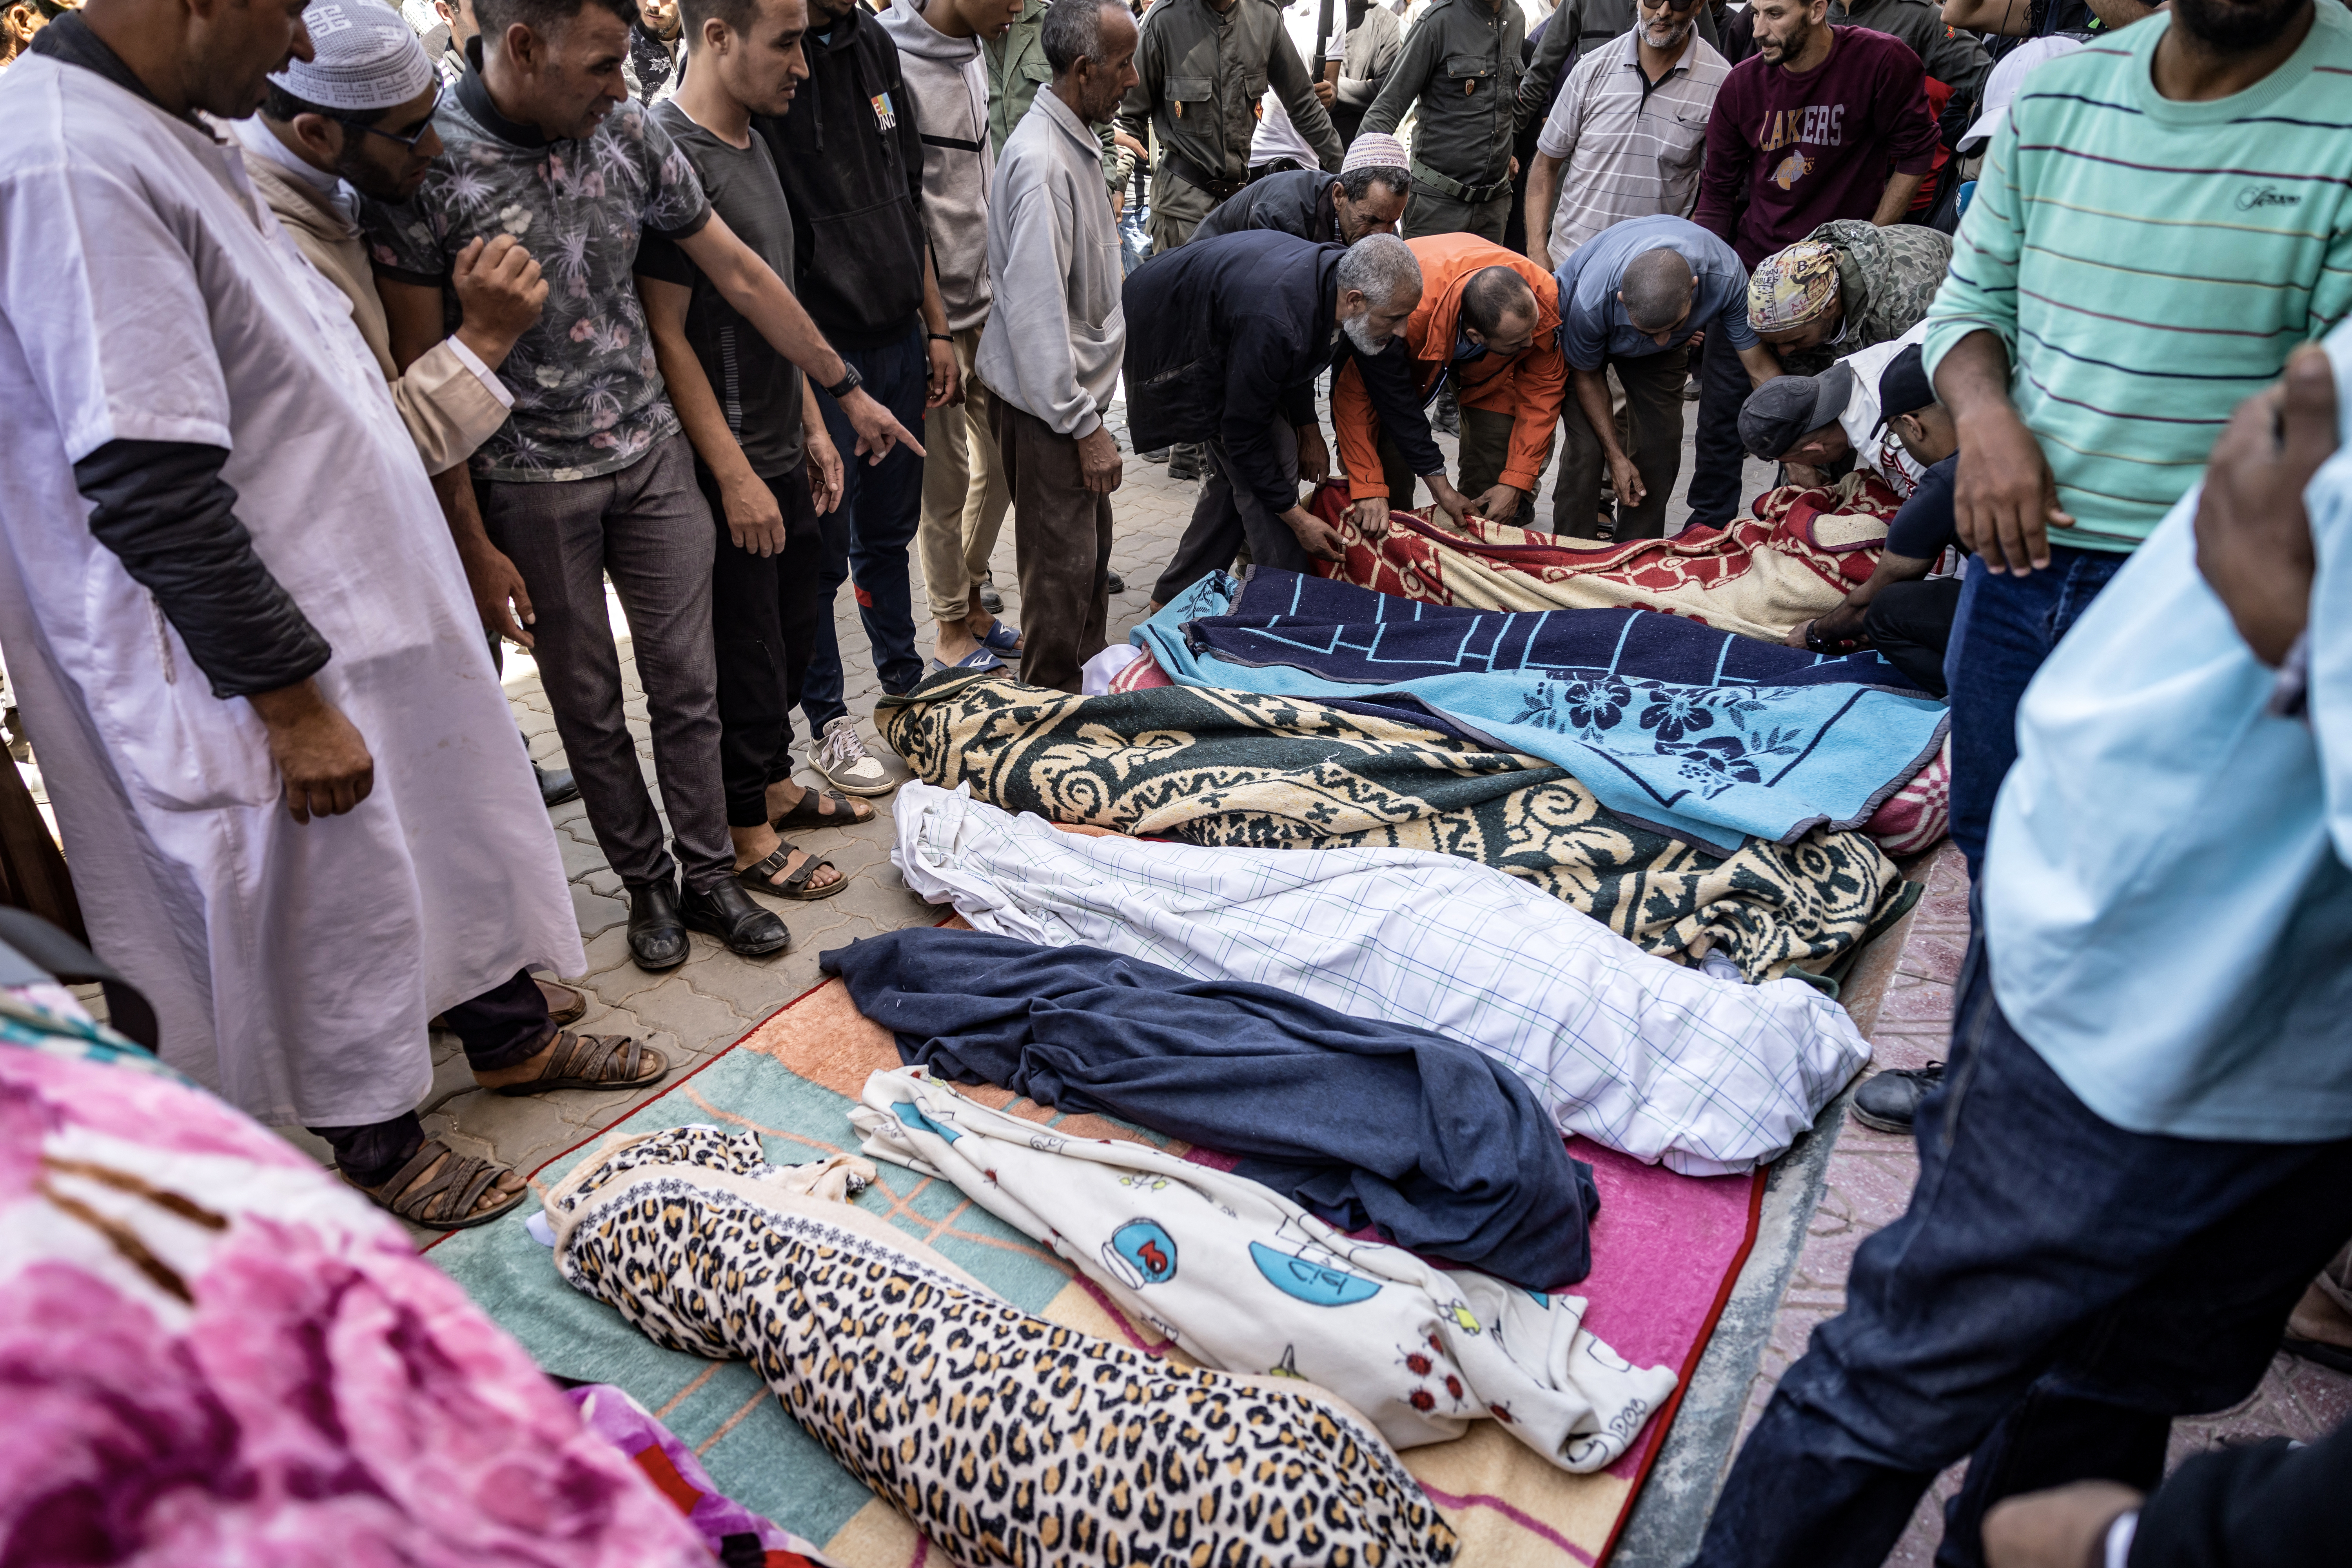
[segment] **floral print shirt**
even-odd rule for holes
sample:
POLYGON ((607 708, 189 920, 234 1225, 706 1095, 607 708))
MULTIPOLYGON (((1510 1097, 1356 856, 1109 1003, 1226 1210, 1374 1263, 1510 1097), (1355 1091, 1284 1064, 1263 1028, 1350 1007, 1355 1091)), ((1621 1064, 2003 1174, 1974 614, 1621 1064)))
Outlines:
POLYGON ((363 202, 362 219, 377 271, 398 282, 445 285, 457 253, 472 239, 510 233, 537 258, 551 287, 541 319, 517 343, 499 372, 515 401, 509 419, 474 456, 474 470, 487 479, 552 483, 596 477, 628 467, 681 427, 667 399, 632 273, 642 232, 687 238, 707 225, 711 208, 688 158, 637 102, 618 103, 584 140, 553 141, 498 113, 479 74, 478 43, 467 46, 473 62, 435 119, 444 149, 415 198, 400 206, 363 202))

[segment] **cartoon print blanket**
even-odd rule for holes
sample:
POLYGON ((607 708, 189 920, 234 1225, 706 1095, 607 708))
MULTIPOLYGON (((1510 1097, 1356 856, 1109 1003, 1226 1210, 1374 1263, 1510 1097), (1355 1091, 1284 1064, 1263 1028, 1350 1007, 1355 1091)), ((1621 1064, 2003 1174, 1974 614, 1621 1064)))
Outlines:
POLYGON ((1441 1271, 1397 1247, 1349 1239, 1265 1187, 1133 1142, 1066 1138, 971 1101, 916 1067, 873 1074, 850 1121, 865 1137, 864 1153, 944 1178, 1001 1219, 1045 1244, 1190 1356, 1223 1371, 1303 1379, 1344 1399, 1399 1449, 1451 1439, 1475 1419, 1495 1418, 1514 1437, 1570 1472, 1598 1471, 1617 1458, 1676 1385, 1668 1368, 1634 1369, 1580 1326, 1586 1300, 1525 1290, 1472 1270, 1441 1271))

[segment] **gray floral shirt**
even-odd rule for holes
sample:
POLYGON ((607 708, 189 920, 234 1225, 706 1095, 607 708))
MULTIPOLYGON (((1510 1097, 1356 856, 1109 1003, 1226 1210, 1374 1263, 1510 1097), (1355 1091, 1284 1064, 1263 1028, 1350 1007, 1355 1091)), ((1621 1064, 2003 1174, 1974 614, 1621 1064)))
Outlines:
POLYGON ((444 285, 456 256, 471 239, 511 233, 539 262, 551 288, 540 321, 520 339, 499 372, 515 400, 510 418, 473 458, 475 472, 497 481, 552 482, 591 478, 626 468, 680 428, 664 389, 632 273, 642 231, 688 238, 707 225, 711 209, 688 159, 638 103, 621 102, 585 140, 554 142, 499 114, 476 68, 466 71, 435 119, 444 148, 415 198, 400 206, 364 203, 362 218, 376 270, 397 282, 444 285))

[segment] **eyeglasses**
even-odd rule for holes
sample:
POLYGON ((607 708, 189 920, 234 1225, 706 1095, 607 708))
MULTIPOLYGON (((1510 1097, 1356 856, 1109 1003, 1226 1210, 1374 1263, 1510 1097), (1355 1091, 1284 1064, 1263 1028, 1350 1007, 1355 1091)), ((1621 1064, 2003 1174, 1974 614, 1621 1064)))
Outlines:
POLYGON ((368 134, 375 135, 394 142, 413 153, 425 135, 433 130, 436 112, 446 90, 446 84, 436 83, 434 100, 414 133, 406 136, 381 129, 362 120, 348 116, 334 116, 338 122, 368 134))
POLYGON ((1666 10, 1679 13, 1695 10, 1700 0, 1638 0, 1643 10, 1666 10))

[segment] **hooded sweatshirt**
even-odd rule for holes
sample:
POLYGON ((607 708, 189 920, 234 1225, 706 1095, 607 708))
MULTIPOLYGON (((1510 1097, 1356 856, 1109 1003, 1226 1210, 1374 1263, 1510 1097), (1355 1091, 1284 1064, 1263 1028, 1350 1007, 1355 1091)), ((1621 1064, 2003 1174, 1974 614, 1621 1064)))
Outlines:
POLYGON ((919 329, 923 278, 923 153, 897 47, 872 16, 855 5, 821 37, 813 27, 804 44, 811 73, 784 117, 754 116, 753 129, 768 140, 793 218, 800 300, 817 326, 837 347, 878 348, 896 343, 919 329))
POLYGON ((951 332, 982 326, 992 304, 987 254, 988 204, 994 181, 995 156, 989 136, 990 91, 981 39, 944 35, 913 4, 896 4, 876 20, 896 43, 922 144, 922 215, 951 332))

